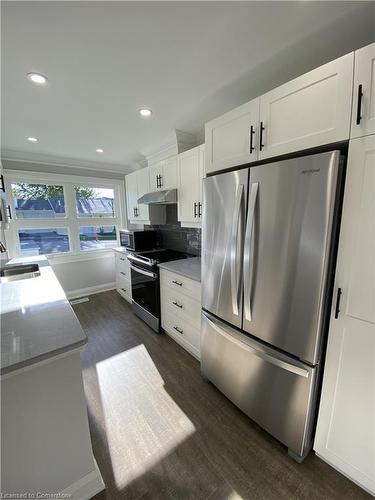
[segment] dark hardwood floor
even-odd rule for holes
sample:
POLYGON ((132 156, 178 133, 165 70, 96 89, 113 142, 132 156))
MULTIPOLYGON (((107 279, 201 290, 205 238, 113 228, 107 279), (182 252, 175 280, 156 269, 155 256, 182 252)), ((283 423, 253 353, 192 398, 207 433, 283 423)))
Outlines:
POLYGON ((311 453, 302 465, 289 458, 285 448, 251 421, 213 386, 202 379, 198 362, 166 335, 157 335, 132 313, 131 307, 114 291, 93 295, 88 302, 73 307, 90 340, 82 355, 84 381, 94 454, 106 485, 106 491, 96 496, 96 500, 113 499, 160 499, 231 500, 248 499, 271 500, 314 499, 361 500, 370 496, 311 453))

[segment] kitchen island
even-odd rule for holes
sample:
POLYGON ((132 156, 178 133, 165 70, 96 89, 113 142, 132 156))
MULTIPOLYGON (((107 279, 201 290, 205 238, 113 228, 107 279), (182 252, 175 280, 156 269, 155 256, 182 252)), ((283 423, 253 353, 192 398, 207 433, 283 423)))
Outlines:
POLYGON ((2 494, 66 494, 75 499, 89 499, 105 487, 93 456, 89 431, 80 359, 80 352, 88 340, 45 256, 10 260, 5 267, 22 264, 37 264, 40 270, 27 280, 21 276, 9 281, 3 278, 0 285, 1 305, 1 425, 2 454, 1 489, 2 494))

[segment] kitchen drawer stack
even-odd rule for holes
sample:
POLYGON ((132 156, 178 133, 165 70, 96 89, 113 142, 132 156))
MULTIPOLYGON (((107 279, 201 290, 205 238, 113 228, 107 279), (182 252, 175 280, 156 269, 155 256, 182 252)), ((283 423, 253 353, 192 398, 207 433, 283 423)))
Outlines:
POLYGON ((115 264, 116 274, 116 287, 118 292, 130 303, 132 303, 131 275, 130 265, 125 252, 115 251, 115 256, 116 260, 115 264))
POLYGON ((163 329, 175 340, 193 355, 200 360, 200 335, 201 313, 201 286, 199 282, 169 271, 162 269, 160 270, 161 304, 161 317, 163 329))

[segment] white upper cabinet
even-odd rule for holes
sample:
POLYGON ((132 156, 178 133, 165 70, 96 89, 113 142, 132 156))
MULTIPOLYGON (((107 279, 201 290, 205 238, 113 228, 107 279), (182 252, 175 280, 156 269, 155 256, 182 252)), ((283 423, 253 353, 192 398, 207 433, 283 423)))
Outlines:
MULTIPOLYGON (((138 198, 138 199, 144 195, 150 192, 149 173, 148 168, 144 168, 137 171, 138 198)), ((148 205, 138 204, 138 212, 137 223, 149 223, 149 209, 148 205)))
POLYGON ((358 137, 375 133, 375 43, 355 51, 355 65, 354 76, 353 99, 352 121, 351 132, 351 138, 358 137))
POLYGON ((148 168, 149 172, 150 192, 154 191, 170 189, 177 188, 177 155, 158 162, 148 168))
POLYGON ((163 176, 163 161, 159 161, 147 169, 149 173, 149 184, 150 192, 158 191, 159 190, 163 189, 161 185, 161 180, 163 176))
POLYGON ((261 96, 260 101, 260 116, 259 159, 263 159, 349 139, 349 135, 351 111, 354 53, 350 53, 303 75, 261 96))
POLYGON ((127 206, 127 210, 128 220, 136 224, 137 220, 138 202, 137 204, 138 196, 138 185, 137 172, 133 172, 133 173, 126 175, 125 184, 126 190, 127 206))
POLYGON ((199 227, 201 223, 202 205, 202 181, 204 174, 204 146, 199 146, 182 153, 178 155, 178 219, 183 226, 192 227, 199 227))
POLYGON ((206 147, 205 156, 205 165, 206 173, 208 173, 251 162, 257 160, 258 156, 258 142, 257 138, 258 134, 259 114, 259 97, 205 124, 205 143, 206 147))
POLYGON ((172 189, 178 187, 177 170, 177 154, 171 157, 164 160, 163 171, 161 182, 161 189, 172 189))
POLYGON ((375 495, 375 372, 375 260, 375 135, 350 140, 339 247, 334 292, 334 300, 331 316, 320 407, 314 448, 317 454, 350 478, 375 495))

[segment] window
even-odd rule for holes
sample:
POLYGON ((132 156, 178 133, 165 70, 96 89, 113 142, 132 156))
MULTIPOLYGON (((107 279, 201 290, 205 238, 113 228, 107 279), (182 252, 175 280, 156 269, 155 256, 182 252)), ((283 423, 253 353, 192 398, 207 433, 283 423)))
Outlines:
POLYGON ((59 253, 65 253, 70 251, 68 232, 67 228, 31 228, 23 229, 18 229, 18 234, 21 250, 21 256, 30 256, 59 253))
POLYGON ((13 220, 11 227, 11 236, 13 240, 8 247, 16 249, 11 256, 57 255, 61 254, 86 255, 91 252, 109 249, 118 245, 118 230, 121 225, 121 202, 124 198, 123 182, 114 180, 75 177, 63 175, 22 173, 14 171, 6 172, 7 182, 12 199, 11 201, 13 220))
POLYGON ((114 189, 95 188, 84 186, 75 186, 76 204, 77 217, 115 217, 115 208, 114 189))
POLYGON ((81 227, 79 232, 80 240, 80 249, 84 251, 101 248, 110 248, 114 246, 113 243, 117 241, 116 228, 115 226, 102 226, 98 227, 92 226, 86 227, 81 227))
POLYGON ((20 182, 11 184, 11 189, 13 200, 13 205, 17 219, 49 219, 65 217, 65 203, 63 186, 59 185, 37 184, 20 182))

